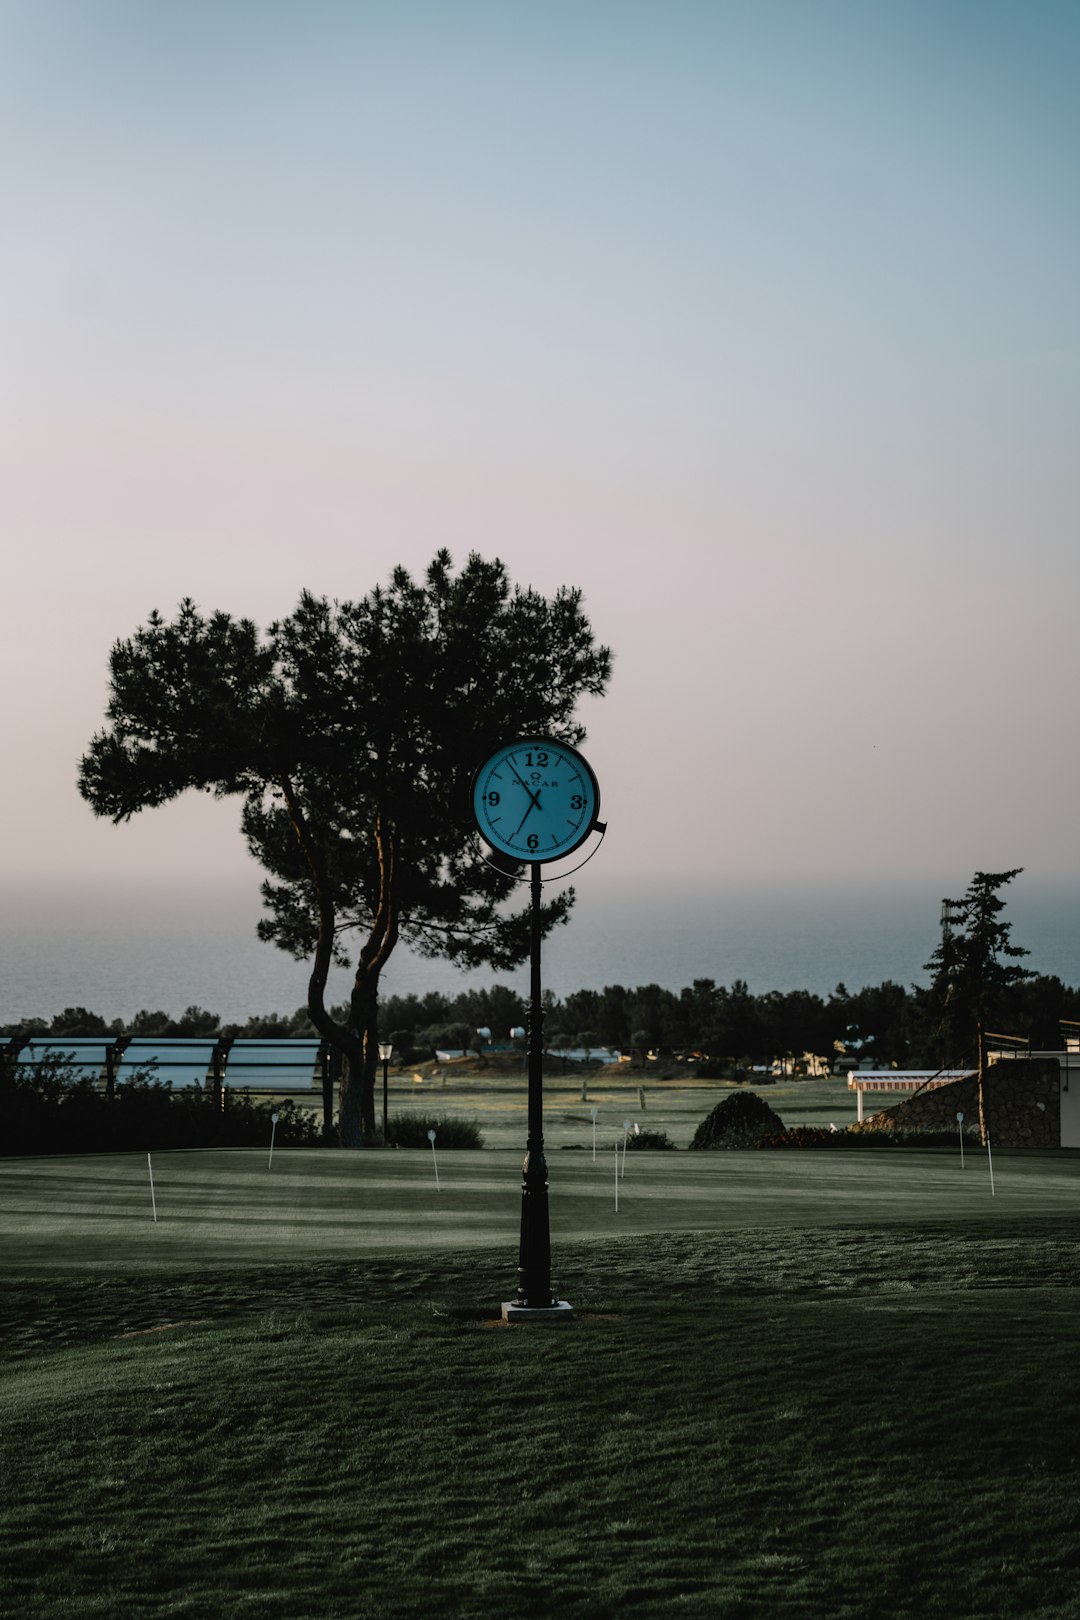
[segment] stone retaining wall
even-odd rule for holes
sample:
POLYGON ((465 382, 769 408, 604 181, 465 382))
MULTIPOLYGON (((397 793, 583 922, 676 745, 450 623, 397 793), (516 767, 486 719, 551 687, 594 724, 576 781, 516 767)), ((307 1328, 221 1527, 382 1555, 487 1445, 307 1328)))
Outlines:
MULTIPOLYGON (((1011 1059, 988 1065, 984 1073, 984 1100, 987 1126, 992 1145, 1004 1147, 1044 1147, 1060 1145, 1060 1080, 1058 1063, 1045 1059, 1011 1059)), ((944 1087, 919 1093, 848 1128, 857 1131, 882 1130, 957 1131, 956 1112, 963 1111, 965 1133, 979 1131, 978 1084, 975 1075, 944 1087)))

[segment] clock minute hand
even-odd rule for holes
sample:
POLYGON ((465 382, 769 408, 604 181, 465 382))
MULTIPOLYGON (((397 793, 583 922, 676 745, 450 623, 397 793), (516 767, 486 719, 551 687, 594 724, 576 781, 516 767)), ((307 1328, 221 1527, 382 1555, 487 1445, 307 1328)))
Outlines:
POLYGON ((539 790, 537 793, 530 795, 530 802, 515 832, 512 836, 516 838, 523 827, 529 815, 535 807, 539 807, 539 790))
POLYGON ((520 784, 529 796, 531 801, 530 808, 539 801, 539 790, 533 791, 525 781, 511 761, 507 761, 509 768, 520 784))

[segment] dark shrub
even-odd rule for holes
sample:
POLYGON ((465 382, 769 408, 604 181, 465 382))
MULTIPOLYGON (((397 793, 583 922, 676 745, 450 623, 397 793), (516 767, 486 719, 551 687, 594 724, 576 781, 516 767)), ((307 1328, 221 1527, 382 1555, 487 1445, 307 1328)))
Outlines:
POLYGON ((675 1145, 665 1132, 657 1130, 643 1130, 637 1134, 631 1133, 627 1140, 627 1147, 631 1150, 668 1150, 673 1149, 675 1145))
MULTIPOLYGON (((941 1148, 955 1149, 957 1141, 956 1133, 945 1131, 927 1132, 884 1130, 860 1133, 856 1126, 834 1129, 812 1126, 797 1126, 777 1134, 764 1134, 737 1145, 750 1145, 765 1149, 845 1151, 941 1148)), ((974 1132, 967 1140, 972 1147, 977 1146, 978 1136, 974 1132)))
POLYGON ((786 1130, 783 1121, 755 1092, 736 1092, 717 1105, 699 1126, 690 1145, 691 1150, 715 1149, 757 1144, 761 1138, 782 1136, 786 1130))
POLYGON ((389 1117, 387 1136, 388 1145, 403 1148, 429 1148, 428 1131, 433 1129, 436 1134, 435 1147, 437 1151, 443 1149, 474 1149, 483 1147, 483 1136, 476 1121, 440 1118, 424 1115, 407 1113, 389 1117))
POLYGON ((59 1053, 39 1065, 19 1065, 0 1074, 0 1113, 5 1125, 0 1153, 6 1156, 229 1146, 263 1146, 271 1141, 271 1113, 278 1113, 275 1142, 278 1147, 318 1145, 320 1134, 316 1117, 289 1100, 257 1102, 230 1092, 223 1110, 209 1093, 198 1087, 173 1092, 144 1073, 118 1083, 111 1099, 59 1053))

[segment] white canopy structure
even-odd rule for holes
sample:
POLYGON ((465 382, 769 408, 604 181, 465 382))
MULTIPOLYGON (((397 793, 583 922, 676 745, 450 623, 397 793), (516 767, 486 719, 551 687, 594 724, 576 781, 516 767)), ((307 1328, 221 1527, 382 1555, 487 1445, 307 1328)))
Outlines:
POLYGON ((850 1074, 847 1087, 857 1091, 857 1116, 860 1123, 864 1117, 864 1093, 868 1091, 877 1092, 905 1092, 910 1094, 923 1089, 930 1090, 949 1085, 974 1075, 976 1071, 972 1069, 951 1069, 947 1070, 911 1070, 855 1071, 850 1074))

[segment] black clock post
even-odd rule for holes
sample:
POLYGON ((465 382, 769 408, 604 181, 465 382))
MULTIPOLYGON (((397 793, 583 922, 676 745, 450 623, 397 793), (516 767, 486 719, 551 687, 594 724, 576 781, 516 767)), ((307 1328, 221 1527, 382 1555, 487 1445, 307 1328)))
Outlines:
POLYGON ((543 1139, 543 1017, 541 967, 541 866, 531 862, 531 913, 530 1002, 528 1018, 528 1126, 526 1154, 523 1166, 517 1301, 504 1307, 504 1316, 511 1318, 520 1312, 553 1311, 565 1314, 570 1308, 565 1301, 556 1301, 552 1295, 547 1167, 543 1139))
POLYGON ((541 911, 542 865, 557 861, 579 849, 594 831, 602 836, 606 826, 598 820, 599 788, 592 769, 576 749, 551 739, 531 737, 505 745, 487 759, 473 775, 471 793, 473 817, 480 835, 500 856, 529 867, 531 883, 530 1006, 528 1021, 528 1135, 523 1169, 517 1300, 502 1305, 505 1319, 555 1321, 572 1314, 569 1304, 552 1293, 547 1170, 543 1139, 543 1017, 541 967, 542 916, 541 911))

